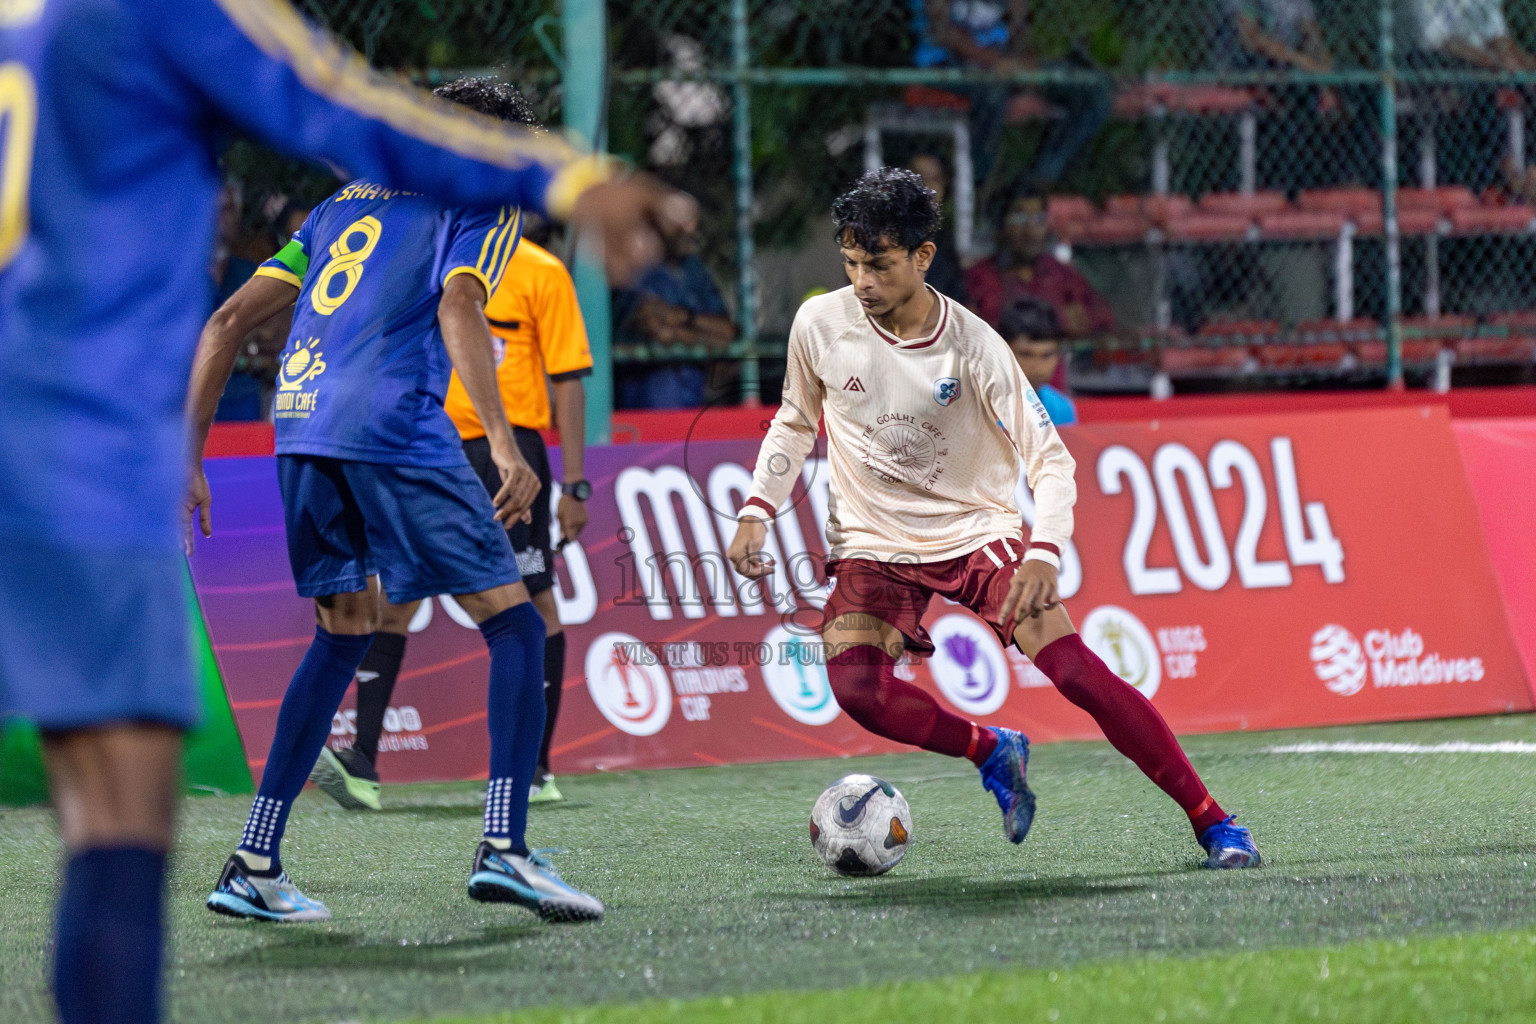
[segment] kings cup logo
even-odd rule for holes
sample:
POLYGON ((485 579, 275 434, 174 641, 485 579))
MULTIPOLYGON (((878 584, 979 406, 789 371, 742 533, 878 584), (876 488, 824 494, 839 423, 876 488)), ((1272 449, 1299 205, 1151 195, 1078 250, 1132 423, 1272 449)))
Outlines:
POLYGON ((960 397, 960 382, 957 378, 947 377, 936 380, 934 384, 933 397, 937 404, 947 407, 960 397))
POLYGON ((636 736, 649 736, 661 731, 670 717, 673 694, 666 669, 653 657, 647 656, 643 644, 634 636, 619 631, 600 635, 588 649, 584 666, 589 694, 600 712, 610 723, 624 732, 636 736))
POLYGON ((972 616, 956 613, 942 617, 931 631, 937 649, 928 666, 944 697, 958 709, 968 714, 980 716, 995 713, 1005 702, 1008 694, 1009 676, 1007 660, 992 631, 972 616))
POLYGON ((1080 632, 1086 645, 1107 664, 1116 675, 1133 686, 1149 699, 1153 697, 1160 686, 1162 670, 1158 649, 1150 632, 1134 614, 1117 606, 1105 605, 1094 609, 1084 618, 1080 632))

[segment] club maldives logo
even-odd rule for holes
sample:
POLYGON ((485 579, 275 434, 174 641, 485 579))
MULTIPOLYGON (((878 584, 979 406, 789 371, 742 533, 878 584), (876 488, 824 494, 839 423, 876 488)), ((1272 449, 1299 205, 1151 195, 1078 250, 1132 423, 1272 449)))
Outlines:
POLYGON ((822 662, 820 640, 798 636, 779 625, 765 637, 765 645, 773 655, 761 668, 763 679, 770 694, 781 709, 792 718, 806 725, 819 726, 829 724, 842 713, 831 690, 826 670, 822 662))
POLYGON ((1316 674, 1329 690, 1341 696, 1352 696, 1364 688, 1368 670, 1372 688, 1398 688, 1482 681, 1486 673, 1482 657, 1448 657, 1436 651, 1429 651, 1423 636, 1410 627, 1394 633, 1391 629, 1369 629, 1360 641, 1345 627, 1329 623, 1312 635, 1311 656, 1316 674))
POLYGON ((1364 686, 1367 668, 1364 650, 1358 639, 1348 629, 1336 624, 1327 624, 1312 635, 1310 654, 1315 674, 1332 693, 1347 697, 1358 693, 1364 686))
POLYGON ((655 658, 635 657, 635 652, 644 650, 644 645, 634 636, 619 631, 601 634, 589 647, 585 659, 585 675, 590 696, 602 715, 617 728, 633 736, 648 736, 656 734, 667 724, 672 706, 672 691, 667 671, 655 658))
POLYGON ((1113 672, 1151 700, 1160 687, 1162 669, 1158 649, 1150 632, 1134 614, 1119 606, 1105 605, 1093 609, 1084 619, 1080 631, 1086 645, 1107 664, 1113 672))
POLYGON ((990 629, 970 615, 955 613, 942 617, 931 631, 937 651, 929 664, 932 675, 946 699, 958 709, 972 715, 987 715, 996 712, 1007 699, 1009 674, 1006 658, 995 636, 990 629))

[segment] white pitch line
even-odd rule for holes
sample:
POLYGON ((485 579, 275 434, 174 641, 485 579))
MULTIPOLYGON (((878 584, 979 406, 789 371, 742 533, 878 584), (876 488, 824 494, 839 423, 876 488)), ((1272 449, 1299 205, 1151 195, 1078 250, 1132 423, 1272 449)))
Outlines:
POLYGON ((1480 743, 1456 741, 1433 744, 1396 743, 1384 742, 1345 742, 1316 742, 1264 748, 1264 752, 1274 754, 1339 753, 1354 754, 1536 754, 1536 742, 1518 741, 1507 741, 1480 743))

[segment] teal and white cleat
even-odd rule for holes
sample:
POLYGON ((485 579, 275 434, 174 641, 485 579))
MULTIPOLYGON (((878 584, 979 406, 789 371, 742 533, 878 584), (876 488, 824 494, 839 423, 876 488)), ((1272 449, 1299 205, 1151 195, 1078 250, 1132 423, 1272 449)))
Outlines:
POLYGON ((1203 866, 1210 869, 1230 869, 1253 868, 1261 866, 1262 858, 1248 828, 1236 825, 1234 817, 1230 816, 1222 821, 1206 829, 1199 837, 1200 844, 1209 854, 1203 866))
POLYGON ((563 802, 565 798, 556 785, 553 774, 545 774, 540 782, 531 786, 529 804, 563 802))
POLYGON ((544 920, 555 921, 601 920, 604 914, 603 904, 592 896, 574 889, 565 883, 555 871, 548 857, 553 850, 533 850, 526 856, 498 850, 483 840, 477 849, 468 889, 471 898, 484 902, 512 902, 535 912, 544 920))
POLYGON ((325 921, 331 919, 331 914, 323 903, 306 897, 283 871, 271 878, 252 873, 238 856, 231 856, 226 862, 215 890, 208 898, 206 905, 211 911, 238 918, 285 922, 325 921))
POLYGON ((377 774, 364 756, 349 747, 339 752, 324 747, 310 775, 310 780, 345 808, 381 810, 381 786, 377 774))

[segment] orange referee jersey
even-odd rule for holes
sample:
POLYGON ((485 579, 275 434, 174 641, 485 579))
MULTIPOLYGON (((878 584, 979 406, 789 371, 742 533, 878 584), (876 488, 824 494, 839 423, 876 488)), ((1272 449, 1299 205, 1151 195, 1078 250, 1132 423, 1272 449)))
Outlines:
MULTIPOLYGON (((532 242, 521 240, 484 312, 501 350, 497 374, 500 393, 510 424, 538 430, 548 429, 552 419, 545 377, 556 382, 586 376, 591 372, 592 358, 571 275, 558 258, 532 242)), ((485 436, 485 431, 456 372, 451 379, 444 406, 464 440, 485 436)))

